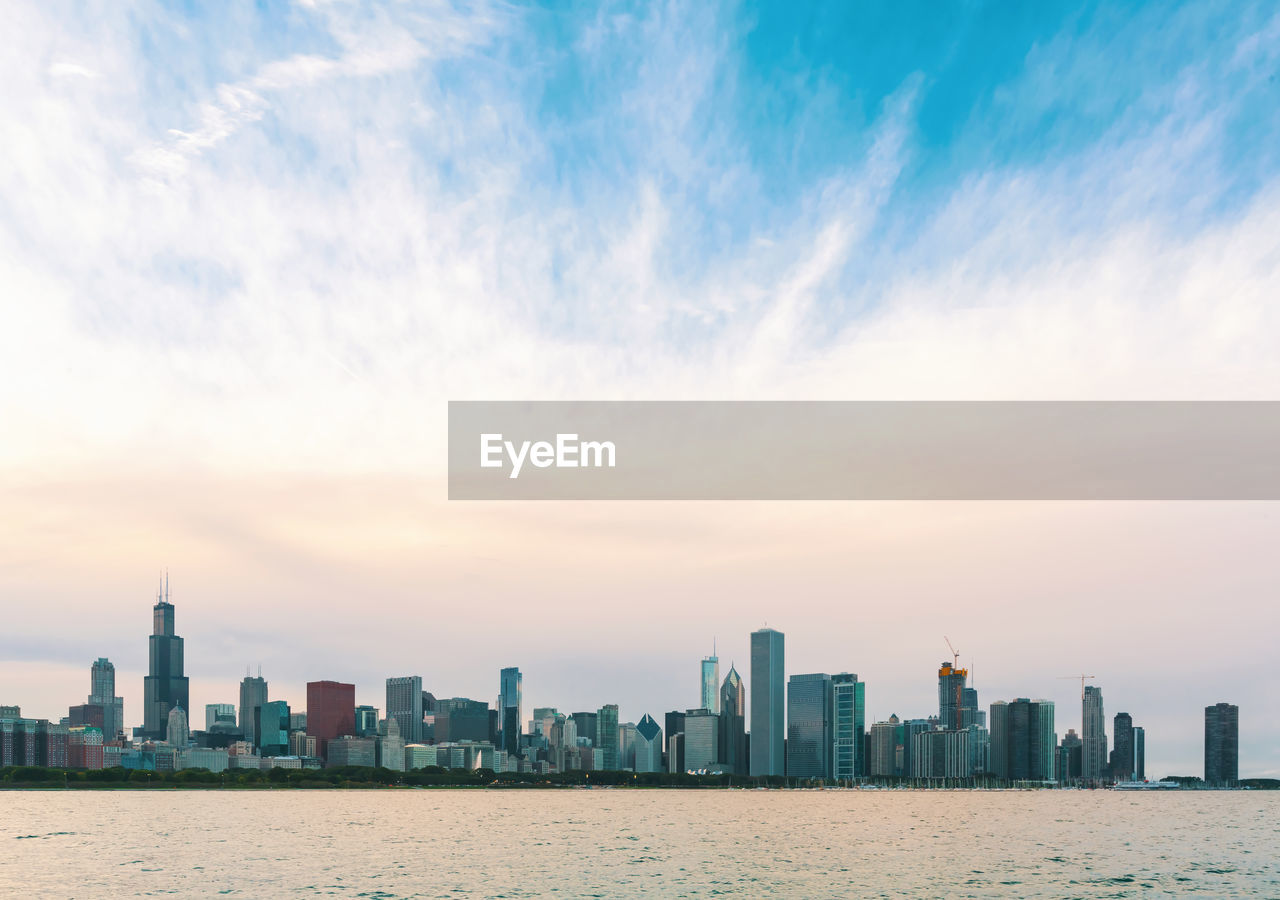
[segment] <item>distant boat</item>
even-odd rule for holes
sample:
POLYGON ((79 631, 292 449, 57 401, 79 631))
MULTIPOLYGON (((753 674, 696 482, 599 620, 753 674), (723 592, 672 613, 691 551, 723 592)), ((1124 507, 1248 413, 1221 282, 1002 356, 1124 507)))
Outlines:
POLYGON ((1172 781, 1156 781, 1154 782, 1146 781, 1117 782, 1112 788, 1116 790, 1135 791, 1160 790, 1174 790, 1179 789, 1180 785, 1176 782, 1172 781))

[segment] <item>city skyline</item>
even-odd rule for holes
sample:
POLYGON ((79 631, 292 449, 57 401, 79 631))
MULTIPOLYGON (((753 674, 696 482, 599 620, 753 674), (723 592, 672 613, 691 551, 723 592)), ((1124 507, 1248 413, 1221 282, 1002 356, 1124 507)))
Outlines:
MULTIPOLYGON (((969 768, 1019 780, 1042 778, 1060 765, 1078 769, 1085 780, 1140 780, 1146 769, 1146 726, 1137 726, 1129 712, 1116 713, 1109 737, 1101 685, 1084 683, 1094 675, 1080 676, 1083 742, 1072 727, 1056 731, 1052 700, 990 700, 991 723, 949 638, 943 638, 953 657, 937 670, 937 710, 928 712, 932 742, 912 750, 910 723, 926 721, 891 714, 883 719, 907 722, 905 768, 899 751, 898 771, 908 776, 952 771, 952 754, 970 755, 969 768), (933 768, 909 761, 913 754, 934 754, 933 768), (1075 759, 1062 755, 1073 739, 1081 750, 1075 759), (949 734, 965 740, 953 747, 949 734)), ((752 669, 767 686, 758 699, 731 665, 714 699, 718 709, 724 697, 746 702, 746 722, 764 723, 758 743, 749 729, 745 737, 753 754, 765 748, 764 762, 751 761, 751 773, 809 777, 867 775, 885 764, 873 757, 883 751, 875 733, 884 720, 866 715, 864 682, 855 675, 797 674, 785 669, 785 634, 767 626, 751 632, 752 669), (782 765, 771 762, 776 698, 781 683, 785 740, 782 765)), ((314 705, 318 713, 305 729, 316 737, 319 755, 326 756, 325 743, 338 735, 378 734, 381 711, 400 744, 419 744, 428 697, 438 724, 432 742, 464 739, 462 733, 449 734, 450 708, 466 703, 487 709, 482 730, 464 735, 468 741, 489 738, 498 750, 506 749, 504 704, 514 702, 511 713, 518 716, 523 700, 523 673, 515 666, 500 670, 500 690, 492 703, 424 691, 422 676, 386 676, 383 708, 357 704, 357 686, 328 680, 307 682, 304 718, 314 705), (356 718, 344 723, 340 709, 348 705, 356 718), (362 726, 363 710, 372 717, 362 726)), ((291 752, 290 699, 270 698, 260 665, 258 676, 247 672, 240 684, 240 703, 205 703, 205 723, 225 715, 251 744, 273 747, 277 756, 291 752), (270 729, 271 740, 262 741, 262 729, 270 729)), ((688 752, 692 769, 735 760, 731 720, 721 718, 705 704, 711 656, 700 659, 696 689, 700 706, 665 713, 670 733, 673 714, 681 718, 680 759, 688 752)), ((152 611, 152 633, 148 638, 151 673, 143 679, 147 697, 155 696, 156 670, 186 691, 181 648, 166 575, 152 611)), ((1205 708, 1203 769, 1220 783, 1251 775, 1238 776, 1238 706, 1220 702, 1205 708), (1230 708, 1230 751, 1221 750, 1225 727, 1210 723, 1230 708)), ((632 718, 627 736, 614 731, 627 720, 616 703, 606 703, 595 712, 575 712, 611 723, 597 746, 610 767, 620 767, 623 753, 634 759, 638 732, 635 720, 654 722, 652 709, 632 718)), ((199 718, 185 704, 173 703, 158 734, 149 724, 155 702, 144 704, 144 723, 130 726, 126 709, 124 724, 128 737, 161 740, 194 731, 199 718)), ((108 658, 100 657, 91 664, 89 703, 101 703, 103 726, 120 715, 120 697, 110 697, 116 671, 108 658)), ((542 728, 541 716, 555 714, 555 708, 533 707, 533 719, 519 718, 518 733, 542 728)), ((71 724, 90 724, 83 707, 71 706, 71 724)), ((508 752, 523 755, 519 738, 508 752)))

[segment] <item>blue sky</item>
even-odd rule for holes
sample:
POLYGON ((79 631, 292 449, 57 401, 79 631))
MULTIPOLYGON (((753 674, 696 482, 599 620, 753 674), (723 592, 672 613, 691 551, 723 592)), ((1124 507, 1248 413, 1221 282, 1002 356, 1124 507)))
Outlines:
POLYGON ((81 692, 82 668, 108 654, 135 685, 154 570, 174 570, 200 703, 232 699, 240 663, 263 661, 295 694, 319 657, 337 661, 322 675, 378 685, 386 667, 423 673, 446 693, 489 697, 491 668, 520 663, 532 701, 584 708, 620 701, 626 719, 678 705, 712 636, 742 661, 748 632, 788 601, 789 658, 799 669, 865 672, 873 716, 927 711, 941 649, 925 639, 892 646, 860 635, 893 632, 898 608, 959 642, 983 664, 985 700, 1033 694, 1072 704, 1070 686, 1044 674, 1102 670, 1108 691, 1148 724, 1152 758, 1194 771, 1197 705, 1229 698, 1257 710, 1253 770, 1279 770, 1280 710, 1265 689, 1278 583, 1266 549, 1277 527, 1270 508, 733 507, 477 509, 443 502, 444 412, 447 399, 1190 399, 1275 397, 1280 383, 1280 12, 1271 3, 603 4, 297 2, 169 5, 144 1, 13 4, 0 53, 0 493, 1 596, 16 613, 0 644, 2 684, 46 662, 28 703, 47 716, 81 692), (416 633, 451 635, 427 654, 386 646, 385 619, 353 624, 341 643, 297 614, 370 594, 416 633), (1150 674, 1176 654, 1200 693, 1174 700, 1150 674), (595 697, 580 671, 625 660, 635 678, 595 697), (596 616, 641 607, 653 615, 624 629, 596 616), (477 636, 475 609, 509 626, 477 636), (66 639, 68 614, 87 623, 84 637, 66 639), (1028 627, 1055 640, 1029 648, 1028 627), (1125 635, 1151 636, 1142 654, 1125 635), (666 655, 634 658, 639 643, 666 655))

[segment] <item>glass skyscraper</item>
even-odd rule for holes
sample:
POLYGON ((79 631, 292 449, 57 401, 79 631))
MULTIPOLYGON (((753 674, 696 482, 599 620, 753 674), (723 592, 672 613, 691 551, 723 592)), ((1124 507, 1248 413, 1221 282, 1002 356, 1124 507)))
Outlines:
POLYGON ((832 679, 828 673, 792 675, 788 682, 787 704, 786 775, 797 777, 825 778, 831 776, 832 728, 833 714, 832 679))
POLYGON ((619 709, 616 704, 607 704, 599 709, 597 715, 597 746, 599 750, 599 761, 596 768, 603 770, 614 770, 619 767, 618 758, 618 719, 619 709))
POLYGON ((184 673, 184 640, 175 634, 174 606, 169 602, 167 579, 162 594, 158 596, 153 611, 153 631, 149 638, 149 672, 144 678, 144 701, 143 732, 146 737, 153 740, 166 740, 170 710, 180 707, 185 711, 189 705, 189 682, 184 673))
POLYGON ((703 658, 701 662, 701 681, 700 706, 714 714, 720 714, 720 690, 718 657, 714 654, 703 658))
POLYGON ((720 690, 720 701, 721 709, 719 722, 720 734, 719 761, 730 774, 748 775, 746 763, 747 753, 745 723, 746 711, 746 696, 745 685, 732 664, 720 690))
POLYGON ((1211 786, 1233 786, 1238 780, 1238 706, 1223 702, 1205 708, 1204 747, 1204 781, 1211 786))
POLYGON ((766 627, 751 633, 750 742, 750 774, 754 776, 784 775, 785 707, 784 703, 785 673, 784 633, 766 627))
POLYGON ((258 709, 268 700, 268 686, 260 671, 258 676, 246 675, 240 685, 239 725, 246 741, 256 746, 258 745, 256 726, 258 709))
POLYGON ((522 675, 517 667, 508 667, 500 670, 499 717, 499 725, 501 732, 501 747, 511 756, 519 756, 520 743, 522 689, 522 675))
POLYGON ((400 735, 407 743, 419 743, 422 739, 422 730, 424 713, 423 706, 422 680, 420 676, 388 677, 386 683, 386 717, 396 719, 400 735))
POLYGON ((993 703, 990 710, 990 751, 989 770, 997 777, 1014 781, 1050 781, 1056 778, 1058 752, 1054 719, 1054 704, 1050 701, 1020 698, 1008 703, 1001 701, 993 703))
POLYGON ((867 774, 868 768, 865 759, 865 683, 859 681, 856 674, 841 673, 832 677, 833 710, 831 776, 840 780, 849 780, 867 774))

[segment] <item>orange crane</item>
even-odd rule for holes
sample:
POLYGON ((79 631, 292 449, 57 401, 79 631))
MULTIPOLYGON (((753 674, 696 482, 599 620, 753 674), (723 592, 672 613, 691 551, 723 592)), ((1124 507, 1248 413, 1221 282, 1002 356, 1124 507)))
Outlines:
POLYGON ((1059 679, 1080 679, 1081 685, 1081 697, 1083 701, 1085 691, 1085 680, 1090 679, 1095 679, 1097 676, 1090 674, 1080 674, 1076 675, 1058 676, 1059 679))

